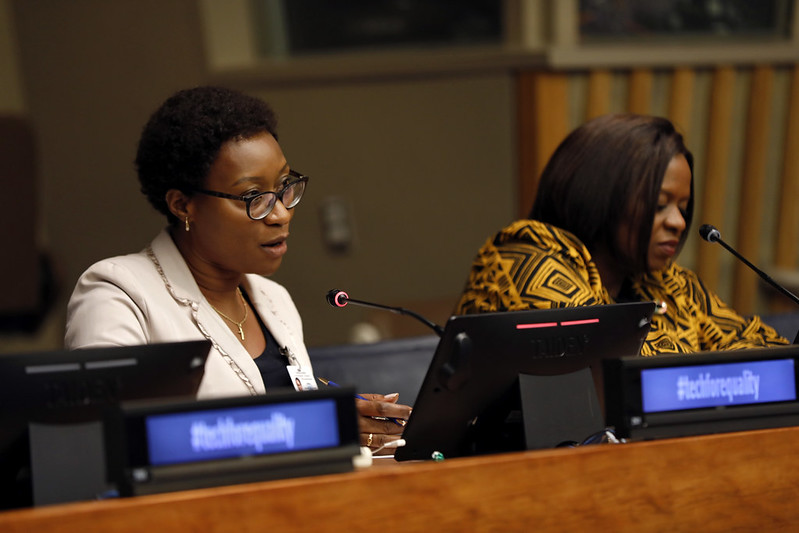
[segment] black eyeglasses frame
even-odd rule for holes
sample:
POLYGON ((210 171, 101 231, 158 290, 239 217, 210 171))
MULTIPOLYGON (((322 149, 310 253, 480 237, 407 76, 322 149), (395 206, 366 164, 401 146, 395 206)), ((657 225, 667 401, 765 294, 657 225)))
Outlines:
MULTIPOLYGON (((193 188, 192 192, 200 193, 210 196, 226 199, 241 201, 245 202, 247 215, 251 219, 255 221, 261 220, 267 217, 272 211, 278 200, 283 203, 283 196, 289 188, 299 183, 307 184, 309 177, 293 170, 290 170, 287 175, 292 177, 278 192, 266 191, 256 194, 248 196, 241 196, 200 188, 193 188), (275 199, 270 208, 261 216, 257 218, 252 216, 250 211, 251 203, 255 200, 269 194, 274 195, 275 199)), ((303 186, 303 190, 297 199, 290 205, 283 204, 288 209, 293 209, 301 200, 305 190, 305 186, 303 186)))

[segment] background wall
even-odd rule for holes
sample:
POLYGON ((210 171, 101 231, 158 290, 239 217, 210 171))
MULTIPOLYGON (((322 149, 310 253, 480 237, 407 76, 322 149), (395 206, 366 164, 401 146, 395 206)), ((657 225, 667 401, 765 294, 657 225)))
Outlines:
MULTIPOLYGON (((272 102, 280 117, 281 145, 294 167, 311 176, 313 180, 293 222, 289 255, 275 278, 289 288, 304 318, 308 344, 346 342, 352 327, 365 313, 355 307, 337 312, 323 302, 328 288, 346 288, 353 297, 399 305, 421 302, 443 322, 458 295, 475 250, 490 233, 514 217, 514 163, 511 74, 361 82, 263 90, 251 86, 241 87, 272 102), (322 245, 318 209, 332 195, 342 197, 351 210, 357 239, 350 255, 328 254, 322 245)), ((44 246, 51 250, 59 266, 63 297, 53 315, 63 319, 65 303, 79 274, 92 263, 107 256, 141 250, 164 224, 140 194, 132 165, 138 133, 150 114, 174 90, 208 82, 199 11, 196 0, 7 0, 17 37, 20 79, 39 145, 39 174, 44 246)), ((57 326, 44 345, 61 342, 57 326)))
MULTIPOLYGON (((356 323, 369 319, 390 336, 430 333, 411 319, 353 307, 337 311, 327 306, 323 297, 330 288, 344 288, 355 298, 408 307, 442 324, 456 301, 476 249, 490 234, 520 214, 519 186, 536 179, 537 171, 524 168, 525 155, 535 152, 540 164, 565 133, 588 117, 587 107, 599 79, 609 111, 667 112, 670 88, 676 86, 675 66, 694 65, 696 72, 690 91, 672 91, 691 99, 690 114, 679 122, 697 159, 697 185, 704 183, 715 88, 729 78, 729 143, 719 151, 729 160, 722 215, 706 221, 698 211, 696 221, 718 223, 733 246, 738 243, 727 233, 749 220, 737 184, 744 182, 748 106, 753 65, 776 64, 768 109, 771 120, 764 133, 769 159, 763 166, 767 190, 760 228, 770 237, 784 163, 788 93, 799 86, 797 40, 777 45, 776 53, 763 44, 688 49, 654 45, 642 55, 636 46, 579 46, 562 28, 577 28, 559 14, 576 12, 576 0, 510 2, 530 28, 546 26, 542 13, 552 12, 552 42, 546 61, 535 50, 514 48, 453 54, 436 51, 393 57, 387 67, 377 55, 367 62, 328 57, 305 60, 292 73, 279 61, 260 66, 259 75, 212 71, 223 58, 240 61, 234 50, 247 38, 210 37, 203 16, 225 14, 222 26, 232 33, 246 19, 245 0, 51 0, 0 0, 0 109, 21 113, 31 121, 37 142, 37 245, 53 256, 60 285, 59 300, 43 328, 34 335, 0 335, 0 351, 61 346, 66 301, 79 274, 98 259, 142 249, 165 223, 140 194, 132 163, 139 132, 152 111, 175 90, 206 83, 225 83, 272 102, 280 118, 280 142, 293 167, 311 176, 311 184, 293 222, 290 251, 275 279, 289 288, 303 317, 309 346, 347 342, 356 323), (332 198, 347 208, 354 232, 354 243, 346 255, 325 248, 319 212, 332 198), (553 92, 531 113, 520 80, 529 74, 558 78, 553 92), (716 84, 717 69, 727 63, 741 66, 736 73, 716 84), (520 133, 523 121, 533 123, 539 137, 528 144, 520 133), (642 96, 647 105, 642 110, 628 103, 642 96), (205 50, 208 43, 224 44, 222 52, 205 50), (656 65, 642 77, 636 66, 656 65), (631 94, 636 80, 644 90, 631 94)), ((721 254, 719 293, 728 300, 734 291, 733 258, 721 254)), ((763 238, 750 258, 766 268, 772 260, 773 238, 763 238)), ((679 263, 694 269, 699 241, 692 234, 679 263)), ((523 44, 541 41, 520 35, 523 44)))
POLYGON ((8 0, 0 0, 0 80, 0 113, 23 113, 25 108, 23 98, 17 55, 18 55, 16 32, 8 0))
POLYGON ((257 92, 278 109, 281 144, 294 167, 311 176, 313 180, 292 224, 291 250, 276 277, 290 289, 303 315, 309 342, 330 342, 347 338, 341 334, 367 312, 353 306, 337 312, 325 303, 324 296, 330 288, 345 288, 352 297, 433 312, 435 321, 444 322, 456 301, 476 249, 492 231, 513 218, 515 176, 511 113, 512 97, 510 76, 480 77, 384 82, 257 92), (350 208, 356 237, 351 253, 339 256, 323 247, 319 211, 323 202, 330 197, 340 197, 350 208))

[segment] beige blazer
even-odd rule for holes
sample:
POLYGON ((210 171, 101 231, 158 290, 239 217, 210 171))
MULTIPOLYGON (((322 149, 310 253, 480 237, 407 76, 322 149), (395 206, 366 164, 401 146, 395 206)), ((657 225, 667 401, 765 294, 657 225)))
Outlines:
MULTIPOLYGON (((210 338, 214 345, 209 355, 198 394, 199 398, 232 396, 266 392, 257 365, 235 335, 205 299, 167 230, 163 230, 150 245, 155 262, 145 250, 139 253, 105 259, 93 265, 80 277, 68 304, 65 343, 67 349, 173 342, 210 338)), ((285 287, 261 276, 247 274, 244 284, 254 307, 281 347, 288 348, 299 366, 310 371, 311 365, 303 338, 301 318, 285 287)))

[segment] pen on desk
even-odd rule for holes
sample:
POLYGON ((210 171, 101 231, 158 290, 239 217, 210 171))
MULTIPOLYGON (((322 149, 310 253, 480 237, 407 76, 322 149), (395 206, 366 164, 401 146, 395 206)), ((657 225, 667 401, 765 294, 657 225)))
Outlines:
MULTIPOLYGON (((372 417, 380 420, 389 420, 398 425, 403 427, 406 425, 406 421, 403 419, 384 417, 372 417)), ((317 376, 317 379, 323 384, 327 386, 340 387, 338 384, 328 379, 317 376)), ((368 399, 356 393, 355 397, 362 400, 369 401, 368 399)))

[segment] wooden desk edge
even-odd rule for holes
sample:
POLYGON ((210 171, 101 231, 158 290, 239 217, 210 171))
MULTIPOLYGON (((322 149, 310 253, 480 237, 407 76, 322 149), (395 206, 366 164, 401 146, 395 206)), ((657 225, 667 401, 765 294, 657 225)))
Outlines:
POLYGON ((799 427, 569 449, 545 450, 431 462, 380 464, 365 471, 213 488, 126 499, 71 504, 0 513, 0 531, 55 531, 66 533, 90 530, 120 532, 149 530, 192 531, 261 530, 267 527, 285 531, 314 530, 318 532, 396 527, 406 531, 429 531, 433 524, 438 532, 501 528, 513 530, 535 526, 536 530, 611 527, 615 530, 670 530, 700 527, 705 531, 735 528, 786 528, 799 522, 799 452, 799 427))

